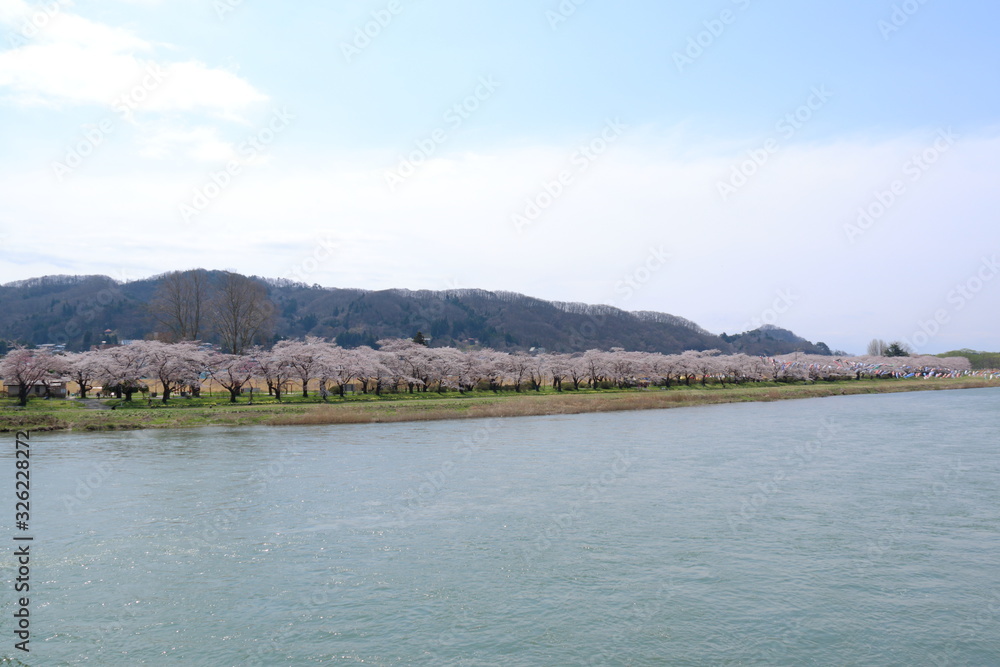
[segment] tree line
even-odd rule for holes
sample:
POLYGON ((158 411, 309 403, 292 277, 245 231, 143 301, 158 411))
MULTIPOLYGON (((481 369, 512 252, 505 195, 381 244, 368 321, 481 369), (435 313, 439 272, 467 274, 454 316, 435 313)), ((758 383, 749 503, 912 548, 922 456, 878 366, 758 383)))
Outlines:
POLYGON ((832 357, 797 353, 773 358, 740 354, 722 355, 718 350, 692 351, 670 355, 613 348, 572 354, 506 352, 487 349, 432 348, 412 339, 382 339, 373 347, 344 348, 325 339, 282 340, 270 348, 245 343, 239 353, 213 349, 192 341, 174 342, 142 341, 83 352, 55 353, 45 349, 14 348, 0 360, 0 377, 9 386, 19 386, 19 403, 25 406, 31 387, 65 377, 77 384, 82 399, 97 386, 127 401, 156 382, 163 403, 185 388, 197 396, 206 380, 217 382, 235 403, 244 389, 262 383, 279 401, 295 384, 306 398, 313 391, 325 400, 332 394, 343 396, 351 384, 364 393, 428 392, 513 391, 569 390, 706 384, 739 384, 748 382, 859 379, 864 377, 949 376, 971 373, 971 366, 965 357, 832 357))

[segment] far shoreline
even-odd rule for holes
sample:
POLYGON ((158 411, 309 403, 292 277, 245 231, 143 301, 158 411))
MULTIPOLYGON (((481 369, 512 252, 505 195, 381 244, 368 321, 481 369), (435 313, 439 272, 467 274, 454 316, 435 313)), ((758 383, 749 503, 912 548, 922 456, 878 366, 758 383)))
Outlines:
POLYGON ((416 422, 444 420, 557 415, 660 409, 745 402, 766 402, 836 396, 1000 387, 1000 379, 972 378, 951 378, 869 379, 810 382, 805 384, 761 383, 720 386, 676 386, 669 388, 551 392, 516 392, 432 395, 367 397, 363 400, 331 398, 329 402, 260 402, 254 405, 243 402, 232 404, 223 398, 203 406, 185 406, 181 397, 166 406, 138 401, 117 409, 86 409, 71 400, 33 401, 27 409, 0 408, 0 431, 112 431, 213 426, 282 426, 416 422))

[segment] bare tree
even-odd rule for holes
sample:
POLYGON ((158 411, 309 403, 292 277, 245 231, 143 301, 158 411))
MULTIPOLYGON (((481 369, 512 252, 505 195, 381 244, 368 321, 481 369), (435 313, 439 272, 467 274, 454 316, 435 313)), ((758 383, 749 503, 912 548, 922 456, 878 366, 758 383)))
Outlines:
POLYGON ((274 306, 268 297, 266 288, 259 282, 235 273, 226 273, 211 305, 216 329, 223 345, 229 352, 239 355, 252 345, 256 339, 266 336, 273 325, 274 306))
POLYGON ((875 356, 877 357, 884 356, 884 353, 889 346, 884 340, 878 339, 877 338, 871 340, 868 345, 866 352, 868 356, 875 356))
POLYGON ((184 341, 199 340, 205 329, 205 321, 208 313, 209 293, 208 276, 204 268, 186 271, 178 271, 165 274, 151 304, 151 310, 154 318, 172 341, 184 341))

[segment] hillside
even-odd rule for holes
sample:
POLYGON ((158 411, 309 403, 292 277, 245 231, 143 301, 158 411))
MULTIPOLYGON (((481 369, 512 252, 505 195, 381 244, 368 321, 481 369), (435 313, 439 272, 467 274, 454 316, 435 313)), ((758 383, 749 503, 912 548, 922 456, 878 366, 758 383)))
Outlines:
MULTIPOLYGON (((275 307, 274 340, 312 335, 335 340, 342 346, 374 345, 380 338, 411 337, 419 330, 429 337, 433 346, 481 346, 507 350, 541 348, 558 353, 618 347, 633 350, 675 353, 688 349, 772 355, 797 351, 819 354, 830 353, 823 344, 816 345, 780 328, 768 327, 738 335, 719 337, 680 317, 658 312, 628 312, 609 306, 551 302, 514 293, 477 290, 415 291, 400 289, 377 291, 322 287, 254 277, 264 285, 275 307)), ((160 276, 122 284, 106 276, 50 276, 0 285, 0 340, 34 344, 65 343, 70 350, 86 349, 104 339, 104 330, 113 330, 119 339, 142 339, 158 330, 149 306, 164 277, 160 276)), ((218 283, 224 272, 204 272, 210 286, 218 283)))
POLYGON ((971 350, 967 349, 956 350, 940 354, 939 357, 964 357, 969 359, 972 369, 977 370, 993 369, 1000 368, 1000 353, 996 352, 988 352, 971 350))

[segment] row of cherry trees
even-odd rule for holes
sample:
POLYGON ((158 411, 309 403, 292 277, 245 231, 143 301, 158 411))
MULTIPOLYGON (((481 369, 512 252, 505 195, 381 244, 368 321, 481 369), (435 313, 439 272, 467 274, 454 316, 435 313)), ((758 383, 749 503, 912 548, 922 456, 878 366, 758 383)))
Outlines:
POLYGON ((381 340, 377 350, 369 347, 347 349, 321 339, 311 338, 301 341, 281 341, 269 349, 254 347, 239 355, 209 350, 191 342, 169 344, 156 341, 143 341, 96 351, 62 354, 17 348, 0 360, 0 376, 7 385, 19 385, 23 404, 32 385, 63 376, 78 384, 82 398, 96 386, 127 400, 153 382, 158 383, 164 403, 184 387, 197 395, 203 382, 210 378, 227 390, 233 403, 245 388, 261 383, 279 399, 296 384, 307 397, 312 386, 326 400, 332 386, 341 397, 351 383, 366 393, 491 389, 536 390, 551 386, 554 390, 609 387, 671 386, 677 384, 737 383, 761 381, 810 381, 883 376, 952 375, 970 372, 970 363, 963 357, 833 357, 796 354, 773 358, 741 354, 721 355, 718 350, 686 352, 672 355, 627 351, 617 347, 609 351, 591 350, 578 354, 537 354, 427 347, 406 339, 381 340))

